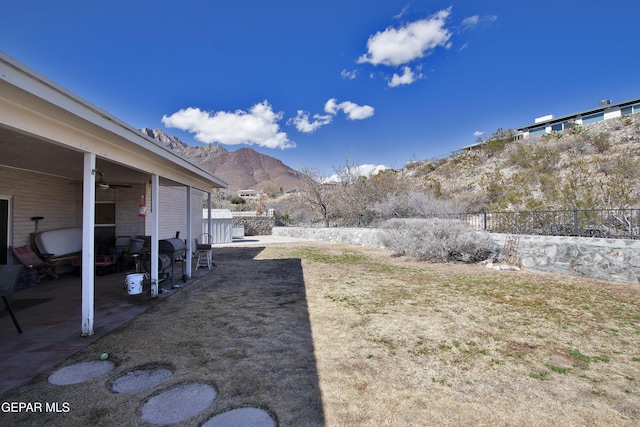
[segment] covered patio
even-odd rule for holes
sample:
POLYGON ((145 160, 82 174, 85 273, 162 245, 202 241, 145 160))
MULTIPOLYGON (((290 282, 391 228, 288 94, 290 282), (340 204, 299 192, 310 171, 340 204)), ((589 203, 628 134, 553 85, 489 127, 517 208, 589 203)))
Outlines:
MULTIPOLYGON (((168 281, 160 283, 159 298, 152 298, 146 288, 142 294, 129 295, 125 285, 126 272, 117 272, 95 278, 95 313, 94 334, 83 337, 78 332, 78 320, 81 314, 81 306, 80 277, 72 273, 64 274, 57 280, 43 279, 41 284, 14 292, 11 304, 23 333, 19 334, 8 313, 4 311, 0 313, 0 396, 28 381, 39 374, 48 370, 63 360, 121 326, 167 297, 188 286, 195 280, 215 271, 200 268, 191 272, 191 278, 186 281, 176 280, 176 288, 170 288, 168 281)), ((179 278, 182 274, 181 265, 176 265, 173 273, 179 278)))
MULTIPOLYGON (((0 264, 18 264, 9 247, 32 244, 34 234, 49 230, 81 228, 80 276, 58 281, 46 281, 21 291, 21 297, 30 293, 44 293, 49 300, 23 310, 19 317, 27 332, 36 325, 47 326, 42 338, 69 333, 87 341, 98 330, 109 328, 121 318, 119 313, 141 310, 153 301, 131 303, 121 291, 122 273, 96 278, 94 267, 96 256, 113 249, 113 239, 118 236, 144 236, 148 238, 150 289, 151 300, 160 297, 159 240, 179 237, 185 244, 185 277, 190 280, 193 274, 192 257, 195 239, 201 230, 203 201, 210 201, 213 189, 227 187, 226 183, 106 112, 0 52, 0 257, 0 264), (68 304, 53 303, 64 295, 69 296, 68 304), (119 286, 104 284, 115 280, 119 286)), ((2 345, 9 339, 2 328, 2 345)))

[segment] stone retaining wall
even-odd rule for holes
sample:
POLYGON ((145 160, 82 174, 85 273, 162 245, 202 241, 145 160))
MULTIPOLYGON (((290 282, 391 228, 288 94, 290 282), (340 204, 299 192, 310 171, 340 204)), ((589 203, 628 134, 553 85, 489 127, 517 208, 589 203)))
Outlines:
MULTIPOLYGON (((518 246, 518 257, 521 267, 550 272, 577 275, 599 279, 639 284, 640 280, 640 241, 634 240, 571 237, 516 235, 518 246)), ((272 235, 296 237, 353 245, 383 247, 378 236, 379 231, 375 229, 353 228, 316 228, 294 227, 273 227, 272 235)), ((501 250, 507 235, 492 233, 490 235, 501 250)))
MULTIPOLYGON (((577 275, 605 280, 633 283, 640 284, 640 241, 623 239, 609 239, 574 237, 521 235, 516 237, 518 241, 518 256, 522 267, 551 272, 577 275)), ((507 235, 501 234, 490 234, 501 248, 507 235)))
POLYGON ((303 238, 351 245, 357 245, 377 247, 383 247, 383 244, 380 242, 378 229, 359 228, 324 228, 302 227, 273 227, 272 231, 272 235, 303 238))
POLYGON ((233 227, 237 227, 244 226, 244 235, 248 236, 257 235, 268 235, 272 234, 272 228, 275 222, 274 217, 258 216, 233 216, 233 227))

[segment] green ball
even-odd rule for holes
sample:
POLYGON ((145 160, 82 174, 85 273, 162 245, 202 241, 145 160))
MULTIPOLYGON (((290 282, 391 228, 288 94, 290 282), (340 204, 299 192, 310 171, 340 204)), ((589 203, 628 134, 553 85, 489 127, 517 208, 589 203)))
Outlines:
POLYGON ((107 357, 109 357, 107 353, 102 353, 100 357, 101 360, 105 360, 109 358, 107 357))

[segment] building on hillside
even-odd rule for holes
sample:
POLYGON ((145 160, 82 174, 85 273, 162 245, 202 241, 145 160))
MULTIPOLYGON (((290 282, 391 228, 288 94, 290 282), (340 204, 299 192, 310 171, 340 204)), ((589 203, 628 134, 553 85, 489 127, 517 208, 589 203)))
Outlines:
MULTIPOLYGON (((584 126, 605 120, 640 113, 640 97, 620 103, 612 104, 610 100, 606 100, 600 101, 599 107, 568 115, 556 118, 554 115, 547 115, 535 119, 533 124, 517 128, 514 140, 519 140, 565 130, 575 125, 580 125, 584 126)), ((478 144, 463 148, 464 149, 470 149, 475 148, 478 144)))
POLYGON ((236 191, 236 195, 248 201, 257 201, 259 198, 263 193, 259 191, 248 189, 244 190, 236 191))

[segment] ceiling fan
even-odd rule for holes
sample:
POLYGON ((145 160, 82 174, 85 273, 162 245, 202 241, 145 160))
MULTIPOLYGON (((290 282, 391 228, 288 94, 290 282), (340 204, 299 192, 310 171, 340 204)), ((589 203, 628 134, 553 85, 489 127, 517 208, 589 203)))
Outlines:
POLYGON ((103 173, 96 171, 96 173, 100 175, 100 177, 98 181, 96 181, 96 188, 100 190, 106 190, 112 188, 129 188, 133 187, 131 185, 119 184, 110 184, 105 181, 103 173))

